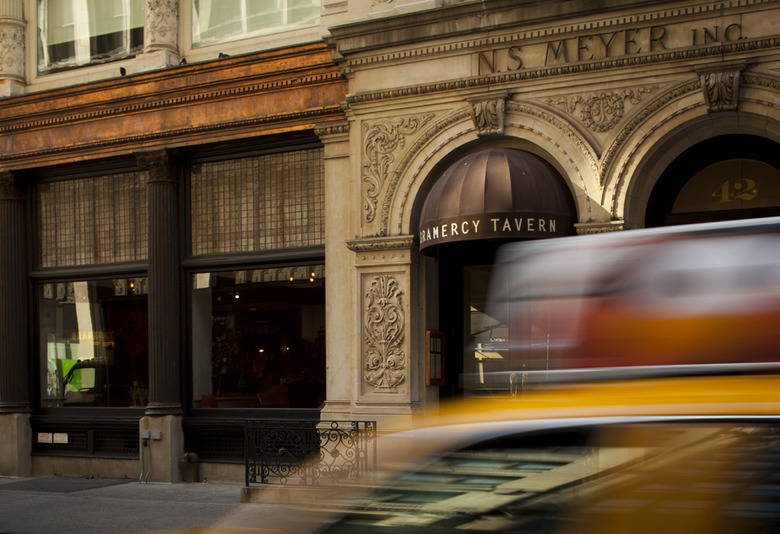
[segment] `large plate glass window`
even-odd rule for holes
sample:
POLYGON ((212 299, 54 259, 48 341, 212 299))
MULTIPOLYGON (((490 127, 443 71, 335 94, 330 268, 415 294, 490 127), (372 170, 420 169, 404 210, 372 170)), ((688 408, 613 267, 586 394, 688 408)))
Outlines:
POLYGON ((38 0, 38 72, 49 73, 68 68, 106 62, 127 57, 141 50, 143 46, 144 16, 144 0, 38 0))
POLYGON ((192 0, 192 36, 193 46, 198 47, 315 26, 319 23, 320 0, 192 0))
POLYGON ((139 267, 147 258, 148 242, 147 173, 138 171, 55 181, 42 181, 35 186, 35 206, 38 249, 36 268, 39 274, 36 288, 39 346, 39 392, 42 407, 100 406, 109 407, 140 405, 144 402, 148 376, 148 339, 147 276, 139 267))
POLYGON ((193 406, 204 408, 316 408, 325 400, 325 321, 324 266, 320 265, 268 268, 220 272, 199 272, 192 275, 193 388, 193 406))
POLYGON ((39 324, 43 370, 41 389, 42 405, 46 407, 63 406, 67 407, 82 406, 124 407, 145 405, 148 395, 145 385, 148 375, 148 317, 146 288, 148 279, 140 276, 115 278, 104 280, 84 280, 56 283, 43 283, 38 286, 39 324))

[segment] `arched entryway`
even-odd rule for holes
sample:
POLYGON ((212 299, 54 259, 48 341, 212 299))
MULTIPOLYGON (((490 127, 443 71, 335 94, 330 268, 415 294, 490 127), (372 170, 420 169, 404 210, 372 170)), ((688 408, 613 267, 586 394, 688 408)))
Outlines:
POLYGON ((701 142, 684 151, 664 171, 653 189, 648 201, 645 223, 647 227, 764 217, 780 215, 780 144, 768 139, 753 135, 732 134, 715 137, 701 142))
POLYGON ((487 297, 495 254, 501 245, 510 241, 552 238, 575 234, 576 212, 572 196, 560 174, 542 158, 528 152, 506 148, 491 148, 470 153, 454 162, 437 176, 422 205, 418 231, 421 253, 436 258, 438 289, 438 325, 429 328, 427 350, 427 386, 439 386, 440 397, 462 394, 466 390, 479 389, 480 377, 485 373, 506 371, 510 361, 508 351, 510 331, 486 313, 487 297), (435 350, 443 342, 443 356, 435 350))

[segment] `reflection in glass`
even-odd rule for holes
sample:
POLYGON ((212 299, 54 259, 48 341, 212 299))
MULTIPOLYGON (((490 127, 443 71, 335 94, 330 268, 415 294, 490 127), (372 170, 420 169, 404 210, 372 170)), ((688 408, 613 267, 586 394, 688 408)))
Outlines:
POLYGON ((38 67, 40 73, 50 73, 61 69, 122 58, 140 50, 143 46, 144 12, 144 0, 38 0, 38 67))
POLYGON ((325 399, 325 345, 324 265, 306 266, 192 274, 193 406, 203 408, 317 408, 325 399))
POLYGON ((101 406, 106 407, 132 406, 140 403, 133 400, 133 394, 145 389, 148 372, 148 318, 146 289, 147 281, 145 277, 105 280, 44 283, 38 286, 41 369, 41 404, 45 407, 101 406))
POLYGON ((192 0, 193 26, 193 46, 203 46, 314 26, 319 22, 320 4, 319 0, 218 0, 192 0))

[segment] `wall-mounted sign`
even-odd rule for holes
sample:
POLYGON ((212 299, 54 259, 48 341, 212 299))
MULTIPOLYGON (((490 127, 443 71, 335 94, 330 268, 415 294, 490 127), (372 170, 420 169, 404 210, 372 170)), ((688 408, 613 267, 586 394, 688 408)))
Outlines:
POLYGON ((570 235, 573 222, 572 217, 538 215, 534 216, 527 216, 514 212, 502 213, 492 213, 439 221, 434 224, 422 225, 419 234, 420 244, 425 246, 449 242, 482 239, 534 239, 570 235))

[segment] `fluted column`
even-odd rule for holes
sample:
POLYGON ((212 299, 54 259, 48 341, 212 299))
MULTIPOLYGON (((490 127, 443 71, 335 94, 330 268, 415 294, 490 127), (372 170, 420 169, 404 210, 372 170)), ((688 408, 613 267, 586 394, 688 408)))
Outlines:
POLYGON ((179 246, 179 228, 177 175, 174 160, 166 150, 160 150, 137 155, 140 166, 149 171, 148 193, 149 201, 149 289, 148 298, 149 320, 149 387, 150 401, 146 415, 169 415, 182 413, 181 396, 181 344, 179 246))
POLYGON ((13 175, 9 172, 2 172, 0 176, 0 413, 20 413, 29 411, 28 379, 27 308, 26 237, 24 192, 16 184, 13 175))
POLYGON ((25 73, 25 23, 23 15, 23 0, 0 0, 0 48, 3 52, 0 62, 0 97, 7 97, 23 93, 26 84, 25 73))

